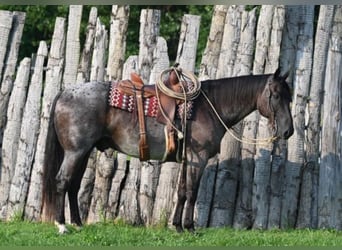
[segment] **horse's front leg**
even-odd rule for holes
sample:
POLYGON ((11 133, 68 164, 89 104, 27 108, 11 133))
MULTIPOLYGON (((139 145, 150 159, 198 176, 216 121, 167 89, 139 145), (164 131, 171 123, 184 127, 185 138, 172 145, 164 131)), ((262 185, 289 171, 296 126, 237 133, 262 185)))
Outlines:
POLYGON ((177 232, 181 232, 183 231, 182 222, 182 218, 184 206, 186 199, 186 163, 181 163, 181 168, 179 174, 178 182, 177 195, 177 200, 173 217, 173 224, 176 228, 177 232))
POLYGON ((184 227, 191 232, 194 232, 195 228, 194 227, 194 219, 193 221, 194 213, 194 209, 198 191, 200 180, 204 169, 208 161, 207 153, 203 152, 201 153, 191 153, 188 157, 188 162, 186 174, 186 199, 187 201, 185 206, 184 227))

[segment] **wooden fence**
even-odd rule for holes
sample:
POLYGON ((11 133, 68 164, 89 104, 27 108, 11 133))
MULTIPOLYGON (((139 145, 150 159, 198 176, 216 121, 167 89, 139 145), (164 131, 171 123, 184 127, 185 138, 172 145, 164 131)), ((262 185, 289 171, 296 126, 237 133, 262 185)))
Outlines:
MULTIPOLYGON (((246 12, 244 6, 227 6, 217 5, 214 9, 207 45, 203 55, 196 55, 197 42, 200 29, 200 16, 184 15, 182 20, 176 61, 185 69, 195 71, 195 58, 201 56, 199 79, 226 77, 249 74, 273 73, 280 65, 283 72, 290 70, 289 82, 293 87, 292 113, 294 118, 295 134, 287 141, 280 141, 268 146, 255 146, 238 142, 227 133, 222 141, 220 154, 211 159, 202 177, 196 204, 195 220, 198 227, 231 226, 235 228, 329 228, 342 229, 342 129, 341 125, 342 73, 342 6, 322 5, 319 9, 317 25, 314 24, 315 6, 307 5, 300 6, 262 5, 257 19, 256 9, 246 12)), ((65 18, 57 17, 50 47, 42 40, 35 56, 16 62, 26 13, 0 11, 0 150, 1 173, 0 192, 0 218, 5 221, 17 216, 39 222, 42 218, 42 171, 44 150, 51 104, 58 91, 68 85, 88 81, 108 81, 128 78, 131 71, 138 72, 146 83, 153 83, 160 72, 170 66, 166 40, 159 36, 161 11, 152 9, 141 11, 140 22, 139 54, 125 59, 125 44, 130 6, 112 6, 110 29, 102 24, 94 7, 90 12, 85 43, 81 52, 79 38, 82 6, 72 5, 69 9, 68 23, 65 18)), ((176 199, 179 164, 173 163, 143 162, 109 149, 103 153, 93 150, 81 186, 79 198, 82 219, 89 223, 121 219, 129 223, 146 225, 169 224, 176 199)), ((264 137, 269 135, 267 121, 255 112, 234 127, 239 136, 254 137, 264 137)))

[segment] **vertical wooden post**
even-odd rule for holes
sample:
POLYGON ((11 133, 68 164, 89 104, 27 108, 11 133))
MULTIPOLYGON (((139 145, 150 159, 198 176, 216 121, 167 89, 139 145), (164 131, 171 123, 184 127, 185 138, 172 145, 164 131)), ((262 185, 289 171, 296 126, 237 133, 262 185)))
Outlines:
POLYGON ((341 70, 342 66, 342 6, 338 4, 335 8, 332 30, 329 42, 329 48, 327 58, 327 63, 324 82, 324 100, 322 126, 322 137, 321 162, 319 174, 318 207, 318 224, 319 228, 333 228, 338 230, 342 230, 342 213, 341 215, 342 206, 341 202, 342 198, 342 166, 341 157, 342 147, 341 136, 342 128, 341 124, 342 74, 341 70))
POLYGON ((79 83, 86 82, 90 80, 90 74, 91 64, 94 46, 94 41, 96 27, 97 15, 97 8, 92 6, 89 16, 86 34, 86 37, 85 42, 80 61, 77 72, 77 77, 76 82, 79 83))
POLYGON ((109 39, 109 51, 107 69, 107 73, 106 73, 108 80, 112 81, 114 80, 118 80, 122 78, 122 74, 123 66, 125 58, 126 44, 126 37, 128 25, 128 21, 130 10, 129 5, 113 5, 112 8, 111 18, 111 22, 109 39))
POLYGON ((76 83, 78 64, 79 66, 80 48, 80 42, 79 38, 80 32, 80 27, 83 5, 70 5, 69 10, 68 22, 68 26, 66 40, 65 64, 63 79, 63 84, 62 82, 63 87, 67 85, 76 83))
POLYGON ((16 79, 14 83, 13 90, 11 96, 9 100, 7 114, 7 122, 6 127, 4 131, 2 154, 3 157, 1 179, 1 198, 0 202, 1 206, 1 210, 0 214, 4 219, 11 215, 7 215, 8 199, 10 192, 11 183, 15 172, 15 166, 17 157, 17 153, 19 141, 23 110, 24 105, 25 105, 27 88, 30 75, 30 68, 31 62, 30 58, 24 58, 21 62, 18 70, 16 79))
MULTIPOLYGON (((37 219, 35 216, 34 211, 30 210, 30 206, 25 207, 25 203, 31 201, 27 199, 28 191, 31 179, 31 173, 39 130, 40 120, 41 98, 43 83, 43 68, 45 59, 47 55, 47 45, 43 40, 40 44, 35 61, 34 70, 30 83, 23 115, 18 148, 17 159, 15 165, 15 170, 10 189, 8 209, 8 218, 24 210, 26 218, 37 219)), ((33 173, 32 177, 36 177, 33 173)))
POLYGON ((147 83, 149 82, 151 70, 153 67, 153 52, 156 47, 157 43, 157 38, 159 35, 160 16, 161 14, 160 10, 148 9, 144 9, 141 11, 140 20, 139 45, 139 51, 138 64, 139 72, 144 82, 147 83))
POLYGON ((320 143, 321 113, 323 98, 323 87, 329 43, 329 39, 331 30, 335 7, 332 5, 322 5, 321 4, 316 32, 314 47, 314 56, 310 90, 307 108, 308 120, 308 124, 307 135, 305 144, 306 148, 306 162, 303 171, 303 175, 301 187, 300 201, 298 215, 297 227, 302 228, 317 228, 318 224, 318 186, 319 184, 318 179, 319 171, 320 143))
POLYGON ((216 73, 219 59, 219 55, 221 47, 225 20, 228 7, 227 5, 217 5, 214 7, 214 11, 211 24, 210 31, 206 46, 201 62, 199 74, 200 79, 213 79, 216 77, 216 73))
POLYGON ((0 10, 0 23, 2 24, 0 27, 0 75, 0 83, 2 80, 2 75, 3 67, 5 62, 5 58, 7 50, 7 46, 8 40, 12 26, 13 14, 12 12, 3 10, 0 10))
POLYGON ((298 23, 299 31, 297 39, 298 45, 296 55, 296 69, 294 77, 294 98, 292 106, 292 111, 294 127, 294 133, 288 141, 288 159, 285 166, 285 182, 281 218, 281 227, 286 228, 292 228, 296 225, 298 200, 299 196, 300 180, 305 159, 304 158, 305 154, 304 150, 305 130, 306 123, 305 120, 305 112, 308 99, 310 84, 310 80, 312 68, 313 44, 313 28, 314 6, 310 5, 307 5, 298 7, 299 15, 298 23))
POLYGON ((187 14, 183 16, 181 26, 181 30, 177 52, 177 56, 176 60, 180 65, 180 67, 193 72, 195 69, 196 58, 197 46, 200 28, 200 23, 201 17, 199 16, 187 14))
MULTIPOLYGON (((13 12, 11 15, 10 12, 2 11, 3 15, 2 16, 0 31, 0 50, 2 49, 1 46, 5 49, 0 52, 0 78, 1 82, 0 89, 0 152, 2 147, 2 138, 3 134, 6 124, 6 119, 8 103, 13 86, 13 81, 15 78, 15 73, 17 65, 17 59, 23 31, 26 13, 22 12, 13 12), (1 78, 1 73, 2 75, 2 81, 1 78)), ((1 167, 1 157, 2 157, 0 153, 0 169, 1 167)))

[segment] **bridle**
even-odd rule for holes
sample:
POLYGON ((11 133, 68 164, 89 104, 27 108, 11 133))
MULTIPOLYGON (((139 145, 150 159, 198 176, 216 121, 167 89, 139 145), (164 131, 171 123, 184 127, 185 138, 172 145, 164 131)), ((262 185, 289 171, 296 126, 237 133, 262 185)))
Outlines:
MULTIPOLYGON (((278 127, 275 112, 274 108, 272 104, 272 97, 274 97, 274 96, 271 90, 270 91, 271 80, 269 79, 266 85, 268 98, 268 109, 270 112, 270 116, 269 121, 270 121, 269 123, 272 130, 273 136, 277 135, 278 127)), ((270 77, 272 77, 271 75, 270 77)))

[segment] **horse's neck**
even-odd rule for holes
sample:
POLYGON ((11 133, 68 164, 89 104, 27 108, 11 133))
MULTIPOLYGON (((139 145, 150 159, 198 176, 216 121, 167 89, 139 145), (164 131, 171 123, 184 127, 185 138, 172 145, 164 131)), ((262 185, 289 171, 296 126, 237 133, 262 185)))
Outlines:
MULTIPOLYGON (((229 127, 234 125, 240 121, 257 108, 257 100, 262 88, 262 84, 257 91, 237 91, 237 89, 241 89, 241 85, 239 88, 239 83, 235 83, 224 84, 218 84, 217 87, 212 89, 213 101, 214 99, 216 109, 218 113, 222 119, 229 127)), ((246 83, 245 88, 249 88, 246 83)))

